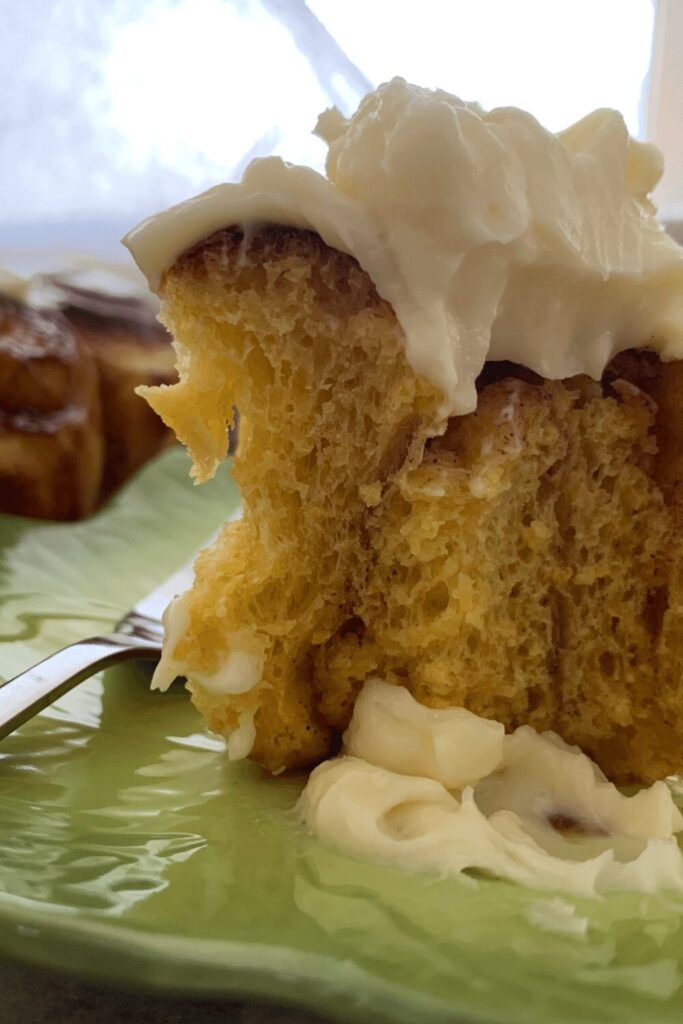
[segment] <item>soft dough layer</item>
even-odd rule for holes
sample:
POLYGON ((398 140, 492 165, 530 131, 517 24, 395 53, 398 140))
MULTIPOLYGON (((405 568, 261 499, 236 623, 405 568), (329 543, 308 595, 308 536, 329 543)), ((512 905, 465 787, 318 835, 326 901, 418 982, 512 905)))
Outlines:
POLYGON ((254 717, 254 757, 272 769, 312 762, 327 753, 349 720, 355 696, 369 674, 406 686, 429 706, 462 705, 513 728, 527 721, 584 747, 613 779, 650 780, 680 767, 676 739, 681 723, 681 658, 680 455, 683 427, 674 395, 680 392, 681 368, 643 355, 620 357, 600 386, 585 378, 549 383, 515 367, 491 364, 481 380, 478 412, 439 424, 440 392, 409 369, 395 314, 352 258, 330 249, 312 232, 270 227, 245 235, 238 229, 223 230, 181 257, 162 281, 164 321, 176 337, 181 383, 147 392, 150 402, 189 447, 199 480, 211 474, 226 451, 226 428, 233 406, 240 408, 243 434, 233 470, 244 499, 244 519, 226 527, 217 545, 199 558, 196 584, 183 603, 184 628, 165 658, 186 672, 195 701, 215 730, 228 734, 254 717))
POLYGON ((438 429, 435 418, 442 394, 413 373, 404 356, 401 332, 393 312, 352 258, 330 249, 312 233, 273 228, 245 238, 240 230, 224 230, 183 256, 164 279, 163 319, 176 338, 180 384, 146 391, 149 401, 190 449, 199 481, 209 476, 226 453, 226 427, 235 405, 240 411, 240 443, 232 471, 243 497, 243 519, 226 527, 216 545, 199 557, 196 584, 185 602, 188 629, 170 654, 182 662, 196 703, 216 731, 229 733, 255 711, 253 756, 272 769, 311 762, 327 753, 334 738, 329 724, 318 712, 313 677, 313 653, 348 620, 364 582, 368 555, 364 534, 368 506, 377 503, 389 481, 405 466, 419 464, 426 439, 438 429))
MULTIPOLYGON (((552 729, 590 754, 614 779, 654 780, 680 767, 681 701, 681 638, 679 502, 663 478, 657 443, 678 429, 645 393, 620 376, 603 388, 585 378, 553 383, 504 379, 482 389, 477 413, 450 422, 446 436, 431 443, 423 461, 391 487, 371 522, 372 568, 353 620, 316 655, 317 683, 325 716, 345 727, 357 691, 370 673, 407 686, 420 702, 433 707, 461 705, 513 728, 529 723, 539 730, 552 729)), ((680 365, 658 365, 651 383, 662 389, 674 389, 682 376, 680 365)), ((635 371, 643 361, 633 359, 620 369, 635 371)))

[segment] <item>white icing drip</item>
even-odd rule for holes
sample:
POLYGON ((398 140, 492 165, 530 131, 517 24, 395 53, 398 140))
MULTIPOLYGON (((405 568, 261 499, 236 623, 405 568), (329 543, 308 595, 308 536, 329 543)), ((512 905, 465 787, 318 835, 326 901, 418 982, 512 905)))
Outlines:
POLYGON ((230 761, 240 760, 248 757, 252 749, 256 735, 256 731, 254 721, 254 712, 245 712, 240 713, 239 725, 228 738, 227 745, 228 757, 230 761))
POLYGON ((162 621, 164 628, 164 638, 160 660, 156 666, 151 683, 151 690, 167 691, 172 684, 174 680, 185 675, 185 663, 174 656, 175 649, 189 627, 189 601, 190 591, 186 591, 172 600, 166 608, 162 616, 162 621))
MULTIPOLYGON (((178 658, 175 653, 178 644, 188 631, 190 590, 171 600, 162 617, 164 628, 164 640, 161 657, 153 675, 151 688, 165 692, 177 678, 190 676, 189 687, 192 691, 198 686, 212 695, 237 695, 246 693, 260 683, 263 667, 263 653, 240 648, 241 634, 235 632, 226 638, 235 646, 229 650, 223 663, 217 671, 210 675, 190 671, 184 659, 178 658)), ((227 753, 231 761, 248 757, 252 749, 256 734, 253 712, 243 711, 240 715, 238 726, 227 739, 227 753)))
POLYGON ((254 651, 242 649, 236 646, 239 642, 239 633, 226 635, 227 644, 236 644, 228 652, 224 662, 215 672, 210 675, 192 672, 192 681, 210 693, 216 695, 241 695, 253 689, 261 680, 263 665, 263 655, 254 651))
POLYGON ((263 653, 245 648, 243 635, 238 631, 225 636, 227 651, 224 661, 215 672, 210 674, 188 669, 186 662, 175 655, 176 648, 189 629, 189 614, 190 590, 172 600, 163 614, 164 639, 161 657, 153 675, 151 688, 166 691, 178 676, 189 677, 192 684, 200 686, 209 693, 216 695, 241 695, 254 688, 260 682, 263 668, 263 653))

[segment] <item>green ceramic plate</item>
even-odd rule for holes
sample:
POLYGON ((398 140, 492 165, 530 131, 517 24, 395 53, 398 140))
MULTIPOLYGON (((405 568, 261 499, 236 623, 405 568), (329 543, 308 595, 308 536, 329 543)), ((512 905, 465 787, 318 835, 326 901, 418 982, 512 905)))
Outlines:
MULTIPOLYGON (((303 835, 292 812, 302 778, 269 778, 252 764, 229 765, 221 742, 207 734, 181 688, 163 696, 148 692, 149 669, 130 666, 95 677, 0 746, 0 952, 124 982, 197 992, 261 994, 367 1024, 375 1021, 610 1022, 680 1022, 683 1017, 681 900, 622 894, 601 900, 554 899, 502 882, 478 879, 467 884, 405 874, 342 857, 303 835)), ((110 627, 119 615, 181 563, 237 504, 236 490, 225 475, 193 494, 182 453, 173 450, 151 466, 92 521, 76 525, 43 524, 12 518, 0 519, 0 669, 6 678, 63 643, 110 627)))

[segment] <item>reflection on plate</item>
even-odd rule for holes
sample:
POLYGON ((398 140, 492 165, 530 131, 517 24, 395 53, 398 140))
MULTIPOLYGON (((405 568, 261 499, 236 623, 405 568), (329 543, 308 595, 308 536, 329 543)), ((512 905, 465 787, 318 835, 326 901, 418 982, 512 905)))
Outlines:
MULTIPOLYGON (((180 687, 163 696, 148 692, 149 669, 141 665, 111 670, 87 683, 0 745, 0 951, 57 966, 123 981, 191 991, 268 995, 359 1022, 466 1021, 679 1022, 683 1016, 683 902, 666 896, 616 895, 599 901, 547 896, 494 880, 472 879, 469 884, 416 876, 348 859, 303 836, 291 811, 304 779, 268 777, 252 764, 228 764, 220 741, 206 733, 180 687)), ((0 519, 0 629, 3 674, 8 677, 58 645, 109 627, 122 612, 180 563, 238 503, 234 487, 224 475, 198 492, 187 482, 185 457, 176 449, 145 470, 101 514, 86 523, 68 526, 0 519)))

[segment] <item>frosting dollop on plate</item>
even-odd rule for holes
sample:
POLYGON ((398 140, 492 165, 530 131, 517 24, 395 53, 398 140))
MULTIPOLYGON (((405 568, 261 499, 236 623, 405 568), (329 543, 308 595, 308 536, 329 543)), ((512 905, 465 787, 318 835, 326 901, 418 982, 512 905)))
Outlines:
POLYGON ((622 794, 587 756, 552 733, 538 734, 527 725, 505 737, 502 726, 460 709, 426 709, 404 689, 373 678, 365 683, 344 739, 345 753, 313 770, 298 807, 306 827, 322 841, 349 854, 415 870, 454 876, 475 869, 540 890, 561 890, 582 896, 617 890, 683 890, 683 859, 675 834, 683 829, 683 820, 663 780, 631 796, 622 794))

